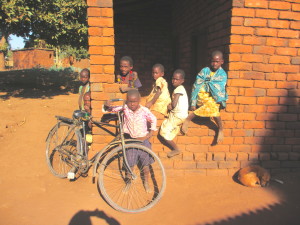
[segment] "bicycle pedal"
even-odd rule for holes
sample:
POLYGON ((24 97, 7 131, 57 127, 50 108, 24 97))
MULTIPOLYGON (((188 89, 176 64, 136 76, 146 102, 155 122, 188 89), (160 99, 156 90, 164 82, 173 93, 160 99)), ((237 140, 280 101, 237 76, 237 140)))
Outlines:
POLYGON ((75 179, 75 174, 76 168, 74 167, 68 172, 67 177, 70 181, 71 180, 75 179))

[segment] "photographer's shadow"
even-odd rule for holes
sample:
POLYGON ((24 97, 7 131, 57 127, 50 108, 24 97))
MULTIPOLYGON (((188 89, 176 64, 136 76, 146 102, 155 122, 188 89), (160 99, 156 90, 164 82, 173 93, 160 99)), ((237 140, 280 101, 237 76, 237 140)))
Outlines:
POLYGON ((92 225, 91 217, 94 217, 105 220, 108 225, 120 225, 120 223, 115 219, 111 217, 107 216, 107 215, 104 211, 100 211, 97 209, 93 210, 95 211, 87 211, 81 210, 76 213, 71 219, 69 223, 69 225, 92 225))

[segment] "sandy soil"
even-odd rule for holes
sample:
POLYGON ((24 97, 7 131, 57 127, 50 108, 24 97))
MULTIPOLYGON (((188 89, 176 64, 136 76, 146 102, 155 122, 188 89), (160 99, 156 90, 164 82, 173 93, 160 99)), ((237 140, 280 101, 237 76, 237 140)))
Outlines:
POLYGON ((299 193, 300 181, 300 173, 280 174, 275 176, 285 181, 284 186, 273 182, 268 189, 256 189, 248 188, 234 182, 231 177, 199 177, 187 174, 183 177, 174 175, 168 178, 166 191, 161 201, 153 208, 146 212, 138 214, 126 214, 115 211, 103 201, 98 192, 96 185, 92 183, 91 177, 81 178, 75 182, 56 178, 48 170, 45 160, 45 140, 49 130, 56 122, 54 115, 70 116, 77 103, 77 95, 71 94, 58 94, 52 93, 50 98, 42 95, 37 97, 21 95, 4 99, 6 93, 1 92, 0 97, 1 118, 0 123, 0 152, 1 156, 0 173, 0 224, 7 225, 38 225, 42 224, 51 225, 72 225, 79 224, 86 225, 111 224, 133 225, 137 224, 150 225, 156 224, 160 225, 173 224, 178 225, 215 224, 249 224, 285 225, 300 224, 300 197, 299 193))

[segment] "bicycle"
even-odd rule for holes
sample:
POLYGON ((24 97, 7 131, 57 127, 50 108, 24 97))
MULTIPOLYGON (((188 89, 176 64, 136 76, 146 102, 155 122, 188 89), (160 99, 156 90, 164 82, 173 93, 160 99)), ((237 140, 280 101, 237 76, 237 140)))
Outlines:
MULTIPOLYGON (((93 181, 98 170, 98 186, 101 194, 104 199, 110 206, 119 211, 132 213, 136 213, 148 210, 152 207, 161 199, 166 187, 166 177, 164 168, 158 156, 150 149, 141 145, 141 141, 134 139, 125 139, 123 129, 123 115, 122 110, 116 114, 117 118, 117 124, 108 123, 112 120, 100 122, 94 120, 86 112, 77 110, 73 114, 73 119, 60 116, 56 116, 57 120, 57 124, 51 129, 46 140, 46 160, 51 172, 57 177, 73 179, 77 176, 86 176, 90 168, 94 165, 93 172, 93 181), (112 141, 90 159, 88 159, 88 145, 86 141, 86 125, 88 121, 105 130, 105 126, 116 128, 117 133, 112 141), (149 154, 149 157, 153 159, 153 163, 149 165, 150 176, 148 176, 148 188, 145 187, 145 181, 147 178, 143 171, 146 166, 144 162, 139 162, 137 166, 130 168, 127 157, 130 151, 134 151, 145 154, 149 154)), ((124 107, 124 99, 114 99, 110 101, 123 101, 124 107)))

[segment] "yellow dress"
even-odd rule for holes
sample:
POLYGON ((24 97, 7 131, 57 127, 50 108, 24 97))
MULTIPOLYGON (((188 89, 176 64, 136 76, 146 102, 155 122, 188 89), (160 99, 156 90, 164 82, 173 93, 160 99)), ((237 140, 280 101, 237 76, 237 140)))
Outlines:
POLYGON ((156 111, 166 116, 167 116, 167 107, 169 103, 171 103, 170 93, 169 92, 168 88, 168 84, 164 78, 163 77, 159 77, 156 81, 154 86, 149 96, 147 97, 146 102, 147 102, 151 101, 157 92, 157 88, 158 86, 161 90, 161 94, 154 104, 151 106, 150 110, 156 111))
MULTIPOLYGON (((220 116, 220 112, 219 109, 220 105, 216 103, 216 102, 209 92, 206 92, 204 88, 203 86, 198 93, 198 97, 197 106, 200 108, 197 108, 194 112, 195 115, 202 117, 218 117, 220 116)), ((212 72, 211 72, 210 76, 212 76, 216 73, 212 72)))

